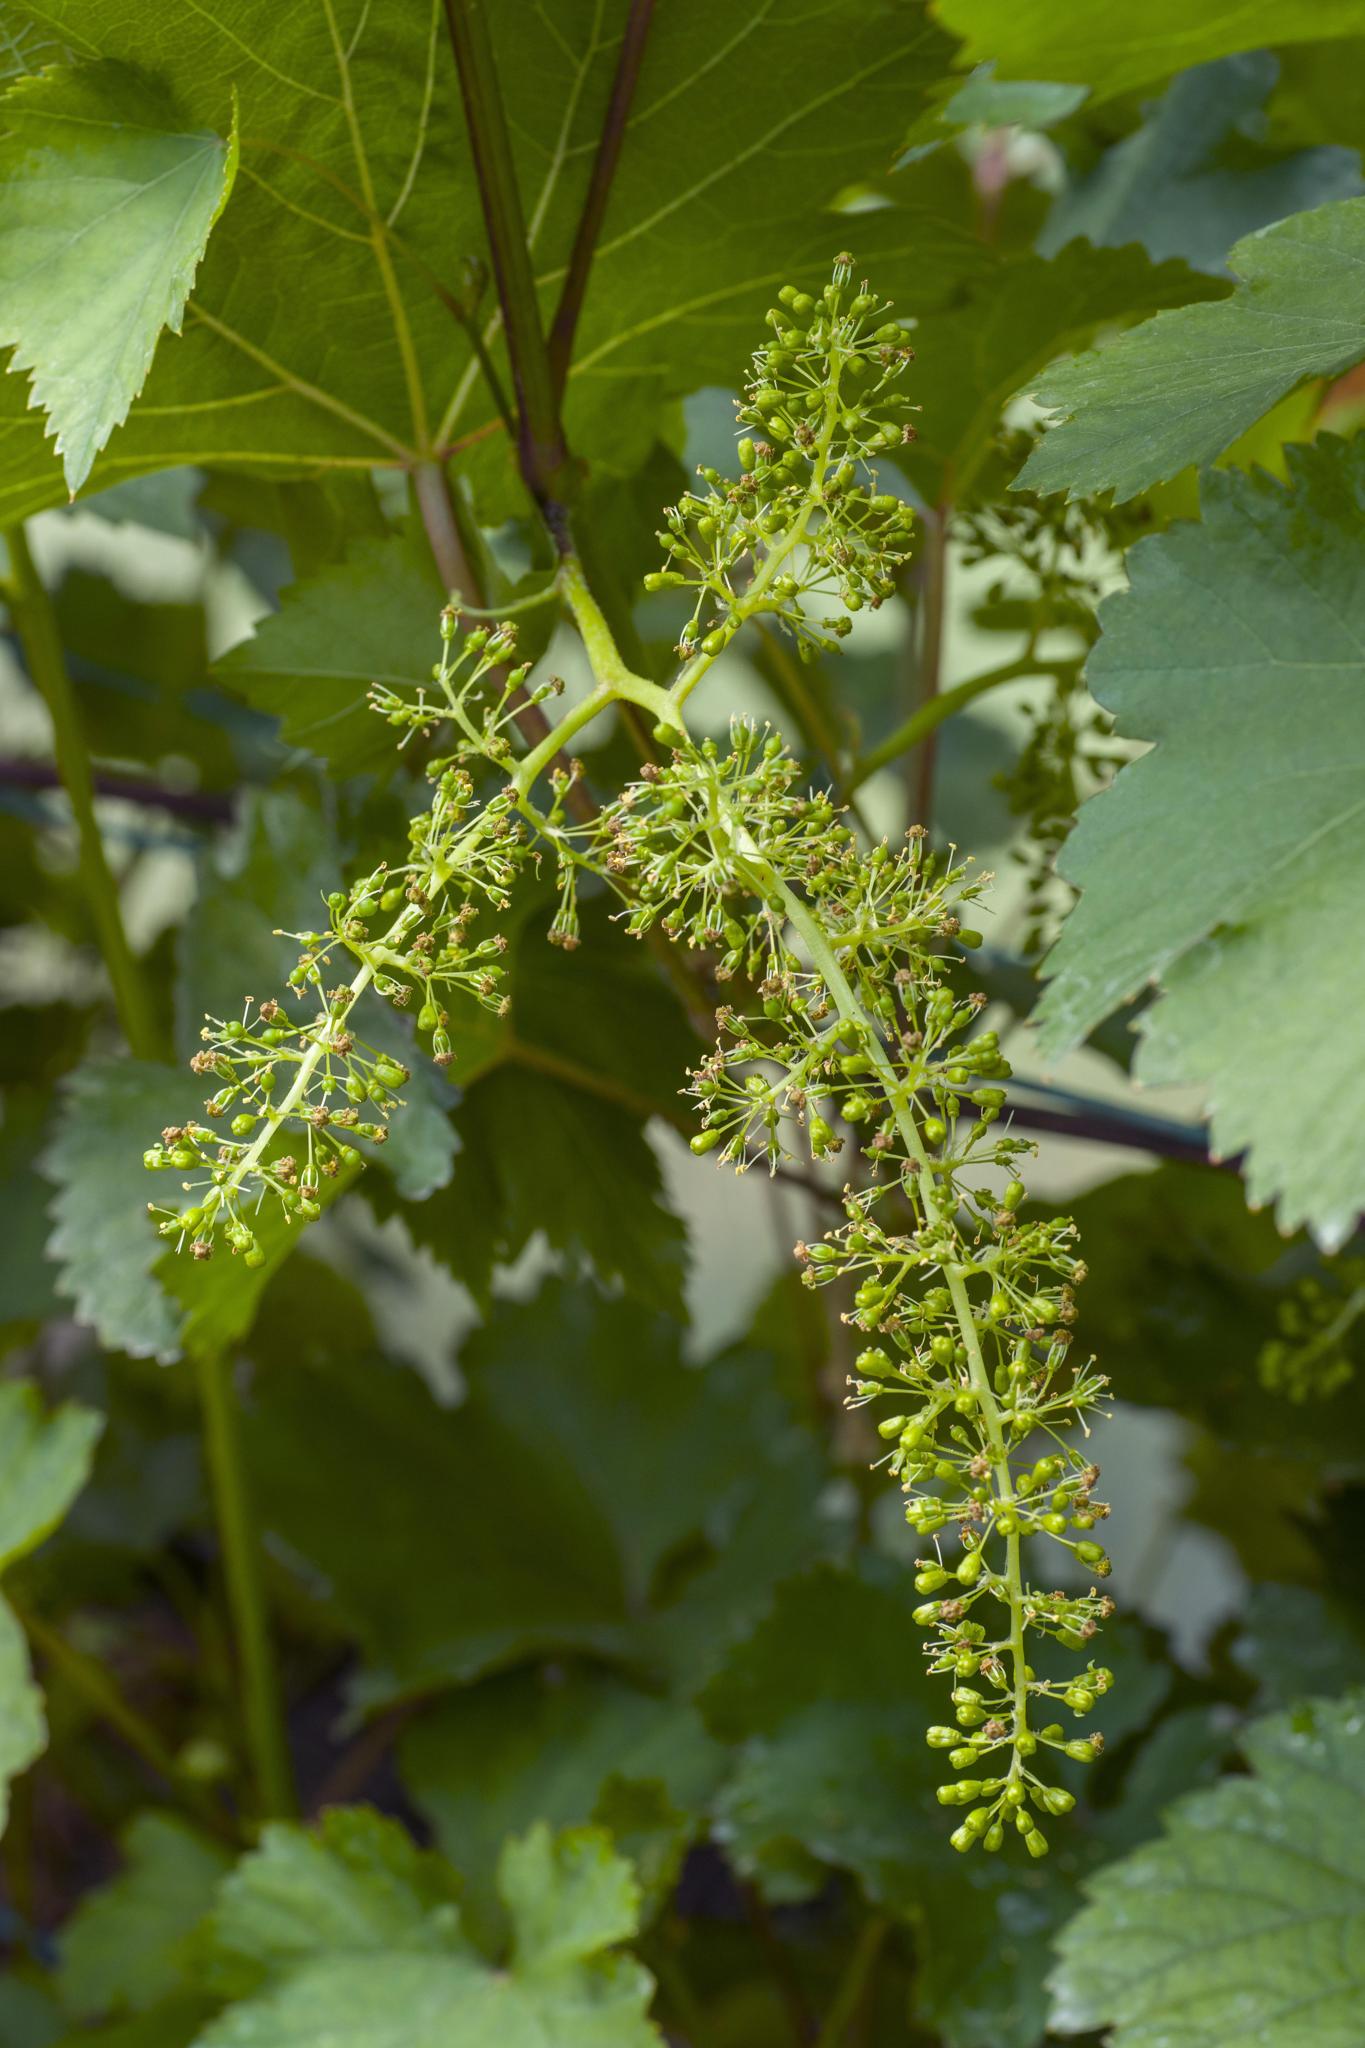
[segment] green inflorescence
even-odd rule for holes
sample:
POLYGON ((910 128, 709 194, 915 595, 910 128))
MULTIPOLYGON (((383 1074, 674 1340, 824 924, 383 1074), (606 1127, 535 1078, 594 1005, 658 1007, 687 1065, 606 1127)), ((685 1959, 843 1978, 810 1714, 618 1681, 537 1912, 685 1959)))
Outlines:
POLYGON ((550 937, 577 943, 576 888, 588 876, 618 893, 629 929, 698 951, 734 999, 717 1010, 718 1043, 689 1080, 702 1119, 692 1150, 774 1167, 798 1146, 819 1163, 848 1154, 843 1225, 796 1252, 807 1284, 848 1289, 845 1317, 864 1339, 848 1400, 870 1416, 924 1552, 916 1568, 930 1669, 950 1677, 955 1723, 927 1731, 956 1772, 937 1796, 967 1811, 951 1840, 996 1851, 1011 1830, 1038 1856, 1048 1845, 1039 1817, 1067 1812, 1074 1794, 1041 1772, 1046 1756, 1090 1762, 1103 1746, 1088 1720, 1113 1681, 1090 1647, 1111 1603, 1093 1582, 1109 1574, 1086 1435, 1107 1383, 1071 1350, 1082 1265, 1070 1221, 1029 1216, 1018 1163, 1033 1148, 1007 1126, 1008 1061, 958 972, 981 938, 968 921, 988 882, 913 826, 899 843, 867 844, 828 795, 809 790, 780 734, 736 721, 727 745, 688 738, 684 703, 745 622, 769 614, 807 655, 841 641, 855 611, 889 597, 913 543, 910 508, 879 488, 874 462, 913 433, 898 382, 912 358, 902 329, 841 259, 819 297, 784 290, 740 408, 739 476, 712 472, 665 517, 666 567, 647 581, 694 596, 669 690, 629 671, 573 558, 559 580, 594 670, 595 688, 527 751, 516 751, 512 625, 465 634, 447 609, 433 695, 374 692, 374 708, 405 735, 453 736, 428 771, 434 794, 411 826, 408 855, 329 897, 327 930, 301 934, 287 994, 236 1024, 209 1023, 195 1067, 213 1080, 210 1121, 167 1132, 147 1163, 189 1173, 187 1207, 153 1210, 165 1236, 258 1258, 251 1214, 269 1196, 300 1221, 317 1213, 320 1182, 382 1137, 407 1071, 354 1035, 351 1011, 368 989, 413 1014, 439 1062, 451 1058, 450 1002, 502 1003, 499 932, 473 930, 542 855, 554 860, 561 891, 550 937), (668 750, 588 823, 569 821, 561 746, 601 708, 622 699, 650 711, 668 750), (1039 1590, 1025 1577, 1024 1551, 1045 1544, 1069 1559, 1073 1591, 1039 1590), (1048 1642, 1087 1660, 1069 1678, 1041 1675, 1048 1642), (533 794, 545 774, 552 796, 542 811, 533 794), (327 988, 343 959, 352 977, 327 988))

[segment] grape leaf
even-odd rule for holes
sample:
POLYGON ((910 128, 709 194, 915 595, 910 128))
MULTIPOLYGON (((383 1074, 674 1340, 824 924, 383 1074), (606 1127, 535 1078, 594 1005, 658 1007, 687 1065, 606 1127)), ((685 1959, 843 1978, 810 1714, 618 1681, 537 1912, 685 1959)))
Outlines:
POLYGON ((1090 1880, 1090 1901, 1061 1936, 1052 2025, 1072 2033, 1115 2025, 1114 2048, 1164 2048, 1298 2048, 1309 2037, 1322 2048, 1352 2048, 1365 1995, 1365 1845, 1358 1819, 1365 1788, 1365 1693, 1355 1692, 1338 1701, 1316 1702, 1253 1725, 1243 1742, 1254 1776, 1232 1778, 1178 1802, 1165 1816, 1165 1834, 1090 1880))
POLYGON ((441 651, 437 619, 445 597, 424 540, 405 534, 355 541, 340 563, 285 589, 280 611, 258 622, 254 633, 217 661, 216 673, 246 702, 281 719, 281 740, 325 759, 334 773, 344 775, 393 763, 397 734, 364 703, 372 682, 410 693, 429 678, 441 651))
POLYGON ((1054 1058, 1149 980, 1164 992, 1142 1015, 1136 1072, 1141 1080, 1202 1082, 1210 1099, 1214 1148, 1225 1155, 1246 1150, 1246 1178, 1253 1201, 1276 1199, 1285 1229, 1307 1222, 1327 1245, 1340 1244, 1365 1203, 1365 1168, 1354 1134, 1365 1108, 1365 1080, 1348 1033, 1322 1032, 1322 1016, 1354 1016, 1365 998, 1358 930, 1365 779, 1365 606, 1357 567, 1365 517, 1365 448, 1327 441, 1288 453, 1292 490, 1260 475, 1211 475, 1203 525, 1178 525, 1130 552, 1131 591, 1104 604, 1102 638, 1088 665, 1089 686, 1128 738, 1156 741, 1154 750, 1121 771, 1112 789, 1086 805, 1059 866, 1082 893, 1046 966, 1051 980, 1037 1011, 1044 1050, 1054 1058), (1255 1018, 1255 1029, 1228 1032, 1229 1017, 1255 1018))
POLYGON ((103 1422, 95 1412, 69 1404, 46 1414, 34 1385, 19 1380, 0 1383, 0 1570, 24 1557, 50 1534, 67 1511, 86 1478, 103 1422))
MULTIPOLYGON (((160 76, 194 122, 216 123, 232 89, 240 96, 244 160, 233 199, 210 243, 180 345, 157 360, 145 399, 95 473, 101 480, 186 461, 278 474, 410 462, 497 425, 466 338, 430 280, 459 298, 469 289, 462 265, 484 255, 482 220, 441 8, 381 0, 366 8, 283 8, 249 0, 226 15, 200 10, 191 36, 166 13, 110 0, 26 0, 13 11, 63 37, 80 55, 113 58, 160 76)), ((611 470, 632 466, 654 437, 660 400, 736 373, 767 299, 794 267, 823 275, 848 226, 825 210, 846 186, 884 170, 930 85, 947 71, 952 42, 924 11, 889 0, 820 0, 795 12, 706 0, 689 8, 657 10, 588 287, 569 384, 570 433, 579 453, 611 470), (761 104, 754 101, 755 64, 765 79, 761 104)), ((489 15, 546 324, 562 286, 619 53, 621 8, 590 14, 575 0, 495 10, 489 15)), ((909 214, 863 216, 858 254, 928 304, 978 259, 966 228, 909 214)), ((52 462, 39 437, 12 413, 1 504, 8 519, 55 501, 52 462)), ((502 343, 487 302, 477 310, 492 348, 502 343)))
POLYGON ((1007 402, 1049 362, 1088 339, 1103 324, 1137 317, 1154 309, 1219 294, 1223 287, 1176 262, 1153 265, 1141 249, 1100 250, 1076 243, 1049 261, 1030 252, 1007 257, 954 308, 923 320, 915 331, 916 358, 908 388, 922 409, 917 422, 918 439, 901 465, 929 502, 958 499, 967 491, 1007 402))
POLYGON ((388 1917, 389 1873, 353 1870, 347 1891, 353 1909, 338 1919, 330 1900, 309 1897, 309 1873, 300 1870, 301 1884, 276 1895, 295 1927, 306 1933, 315 1920, 310 1946, 258 1994, 233 2005, 197 2038, 201 2048, 375 2048, 532 2048, 551 2041, 559 2048, 657 2048, 661 2038, 646 2017, 653 1982, 637 1961, 616 1951, 638 1928, 638 1893, 628 1864, 614 1854, 606 1836, 590 1829, 555 1836, 543 1824, 504 1846, 499 1869, 499 1887, 515 1932, 507 1968, 492 1970, 451 1925, 442 1941, 378 1940, 374 1908, 388 1917))
MULTIPOLYGON (((86 1480, 102 1420, 95 1412, 70 1404, 46 1413, 36 1388, 27 1381, 0 1382, 0 1570, 23 1558, 51 1533, 86 1480)), ((47 1744, 42 1695, 32 1680, 23 1630, 8 1604, 0 1598, 0 1831, 5 1823, 9 1782, 41 1754, 47 1744)))
POLYGON ((830 1545, 838 1531, 813 1513, 823 1471, 807 1434, 793 1423, 763 1354, 731 1352, 699 1370, 681 1362, 678 1327, 633 1303, 554 1283, 525 1305, 502 1304, 459 1355, 469 1394, 458 1409, 441 1409, 416 1377, 369 1354, 297 1361, 290 1373, 263 1377, 244 1425, 263 1516, 287 1549, 322 1578, 372 1666, 363 1690, 367 1700, 471 1679, 548 1652, 586 1651, 699 1682, 734 1628, 763 1607, 774 1579, 830 1545), (386 1512, 378 1524, 336 1517, 337 1499, 383 1496, 386 1512), (410 1571, 417 1555, 461 1559, 459 1573, 410 1571))
POLYGON ((1106 150, 1089 174, 1059 194, 1038 244, 1049 255, 1078 236, 1098 247, 1140 242, 1154 260, 1179 257, 1201 269, 1224 271, 1227 251, 1236 240, 1270 223, 1323 203, 1360 193, 1360 158, 1355 150, 1328 146, 1282 154, 1248 139, 1280 72, 1277 58, 1269 51, 1254 51, 1205 64, 1178 76, 1136 130, 1106 150))
POLYGON ((113 1880, 85 1896, 61 1931, 59 1977, 64 2004, 75 2014, 90 2015, 148 2007, 179 1986, 186 1959, 187 1940, 212 1903, 214 1887, 232 1862, 228 1852, 174 1816, 146 1810, 135 1817, 121 1840, 126 1866, 113 1880))
POLYGON ((263 1829, 258 1846, 223 1879, 205 1933, 208 1977, 221 1990, 236 1996, 322 1953, 440 1953, 464 1947, 459 1935, 458 1882, 440 1857, 419 1850, 401 1824, 366 1807, 339 1807, 326 1810, 314 1828, 276 1822, 263 1829))
POLYGON ((1204 61, 1243 50, 1351 35, 1360 26, 1353 0, 1226 0, 1192 10, 1180 0, 1152 0, 1122 13, 1095 9, 1083 0, 939 0, 937 13, 951 31, 966 38, 965 61, 993 59, 1004 77, 1080 82, 1091 86, 1094 100, 1110 98, 1204 61))
POLYGON ((168 96, 126 66, 106 62, 71 70, 53 69, 15 84, 4 99, 5 137, 0 149, 0 345, 15 345, 10 370, 31 372, 31 403, 45 412, 69 492, 74 495, 146 380, 164 326, 179 334, 187 298, 212 228, 231 191, 237 163, 236 118, 227 141, 214 131, 188 130, 168 96))
POLYGON ((1063 417, 1039 444, 1016 480, 1016 488, 1051 492, 1065 489, 1071 499, 1108 491, 1120 502, 1192 465, 1207 465, 1304 379, 1344 372, 1365 357, 1365 196, 1324 205, 1246 237, 1231 250, 1227 264, 1239 281, 1236 291, 1220 303, 1167 310, 1103 348, 1056 367, 1034 390, 1038 403, 1063 417))
POLYGON ((556 1827, 604 1821, 608 1812, 621 1812, 623 1789, 655 1786, 665 1795, 646 1828, 637 1831, 630 1853, 653 1871, 672 1875, 682 1847, 695 1832, 724 1766, 724 1757, 689 1703, 667 1695, 645 1693, 612 1674, 541 1669, 500 1674, 444 1699, 418 1720, 402 1741, 400 1762, 404 1785, 433 1828, 438 1845, 466 1879, 465 1908, 480 1934, 500 1924, 495 1878, 500 1842, 540 1817, 556 1827))
POLYGON ((8 1785, 43 1753, 47 1739, 42 1693, 32 1678, 24 1631, 8 1603, 0 1597, 0 1833, 8 1818, 8 1785))

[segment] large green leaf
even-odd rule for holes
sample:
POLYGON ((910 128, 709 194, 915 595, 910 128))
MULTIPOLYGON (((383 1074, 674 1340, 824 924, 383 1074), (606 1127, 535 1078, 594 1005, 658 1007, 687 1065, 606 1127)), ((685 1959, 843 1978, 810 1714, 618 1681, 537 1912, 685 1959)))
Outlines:
POLYGON ((1072 498, 1110 491, 1120 502, 1192 465, 1208 464, 1306 378, 1338 375, 1365 357, 1365 196, 1321 206, 1247 238, 1234 246, 1227 261, 1240 282, 1234 294, 1218 304, 1169 310, 1104 347, 1058 367, 1035 388, 1038 402, 1063 416, 1035 451, 1017 480, 1018 486, 1048 492, 1065 489, 1072 498))
MULTIPOLYGON (((211 229, 231 190, 237 159, 236 127, 228 141, 212 129, 189 129, 168 97, 126 66, 105 63, 23 79, 4 98, 0 168, 0 345, 15 345, 10 370, 31 372, 32 402, 46 414, 68 489, 74 495, 144 384, 164 326, 179 334, 185 305, 211 229)), ((225 87, 217 102, 219 121, 229 112, 225 87)))
MULTIPOLYGON (((471 1949, 454 1924, 427 1927, 415 1942, 408 1922, 389 1941, 378 1930, 393 1919, 393 1879, 387 1860, 367 1873, 357 1857, 346 1874, 344 1900, 319 1864, 281 1871, 272 1903, 306 1942, 286 1956, 271 1948, 272 1980, 258 1994, 232 2006, 198 2037, 198 2048, 398 2048, 657 2048, 661 2038, 646 2017, 653 1983, 639 1963, 615 1950, 637 1930, 638 1893, 628 1864, 613 1854, 608 1837, 590 1829, 553 1837, 544 1825, 505 1845, 498 1884, 515 1933, 507 1967, 493 1970, 471 1949)), ((252 1884, 250 1860, 234 1887, 252 1884)))
POLYGON ((8 1567, 31 1551, 58 1525, 86 1478, 103 1421, 96 1413, 70 1404, 46 1414, 34 1385, 24 1381, 10 1381, 0 1385, 0 1569, 8 1567))
POLYGON ((1038 245, 1048 254, 1081 235, 1098 247, 1140 242, 1154 259, 1180 257, 1201 268, 1220 272, 1231 244, 1268 223, 1361 191, 1359 153, 1330 145, 1282 154, 1251 139, 1279 73, 1278 61, 1269 51, 1254 51, 1200 66, 1179 76, 1135 131, 1107 149, 1090 172, 1059 195, 1038 245))
POLYGON ((1077 243, 1049 261, 1029 252, 1006 257, 955 308, 923 318, 915 333, 916 360, 907 385, 919 406, 918 439, 902 466, 930 502, 958 499, 968 490, 1008 401, 1059 355, 1083 345, 1101 326, 1221 292, 1221 286, 1174 261, 1154 266, 1140 247, 1100 250, 1077 243))
MULTIPOLYGON (((0 1384, 0 1569, 14 1563, 40 1544, 62 1518, 87 1477, 102 1418, 71 1403, 47 1414, 33 1384, 15 1380, 0 1384)), ((8 1604, 0 1599, 0 1830, 6 1819, 9 1781, 36 1759, 47 1745, 42 1695, 32 1680, 23 1630, 8 1604)))
POLYGON ((466 1900, 482 1924, 498 1925, 495 1872, 502 1839, 542 1818, 557 1827, 604 1821, 621 1810, 622 1794, 654 1791, 654 1825, 633 1835, 629 1850, 643 1877, 672 1878, 682 1846, 695 1832, 724 1766, 724 1754, 708 1735, 692 1705, 672 1695, 645 1693, 614 1675, 553 1667, 505 1673, 459 1691, 424 1714, 404 1740, 400 1761, 405 1786, 432 1826, 440 1847, 467 1880, 466 1900))
POLYGON ((1230 1779, 1180 1802, 1165 1815, 1165 1836, 1110 1867, 1091 1882, 1091 1901, 1061 1937, 1053 2026, 1074 2033, 1115 2025, 1114 2048, 1304 2048, 1355 2048, 1365 1999, 1365 1839, 1359 1816, 1365 1796, 1365 1692, 1316 1703, 1254 1725, 1243 1742, 1255 1775, 1230 1779))
POLYGON ((206 1932, 207 1974, 219 1988, 238 1995, 323 1953, 347 1954, 440 1953, 460 1947, 455 1874, 436 1856, 420 1851, 400 1824, 366 1807, 336 1807, 325 1812, 314 1830, 280 1822, 265 1827, 257 1847, 224 1878, 206 1932))
POLYGON ((263 1378, 245 1427, 265 1519, 290 1551, 321 1576, 371 1664, 367 1695, 434 1688, 554 1652, 585 1651, 698 1683, 735 1629, 764 1607, 773 1580, 836 1540, 837 1529, 813 1511, 823 1468, 774 1387, 773 1362, 755 1351, 727 1355, 700 1369, 682 1363, 679 1327, 629 1301, 603 1302, 591 1289, 548 1284, 532 1304, 502 1306, 459 1355, 469 1394, 458 1409, 441 1409, 417 1377, 368 1354, 297 1361, 292 1371, 263 1378), (338 1499, 383 1498, 380 1522, 336 1516, 338 1499))
POLYGON ((258 623, 255 632, 219 661, 216 672, 248 703, 281 719, 281 740, 326 759, 334 773, 347 774, 393 762, 397 734, 365 705, 366 693, 373 682, 404 691, 429 680, 440 651, 438 615, 445 598, 425 543, 404 534, 382 539, 366 538, 354 543, 342 561, 306 581, 285 587, 281 610, 258 623))
POLYGON ((1046 1051, 1059 1054, 1149 980, 1165 991, 1140 1019, 1139 1078, 1205 1084, 1217 1152, 1246 1152, 1246 1177, 1253 1200, 1277 1199, 1285 1227, 1308 1222, 1329 1245, 1342 1242, 1365 1203, 1365 1166, 1354 1134, 1365 1111, 1365 1082, 1350 1031, 1330 1029, 1330 1020, 1355 1016, 1365 1000, 1365 959, 1359 946, 1365 775, 1365 604, 1358 570, 1365 527, 1365 448, 1330 442, 1290 453, 1291 490, 1263 476, 1211 476, 1203 525, 1180 525, 1139 545, 1130 555, 1132 591, 1105 604, 1102 639, 1089 664, 1089 684, 1125 736, 1156 744, 1085 808, 1060 867, 1083 892, 1048 963, 1051 982, 1038 1011, 1046 1051), (1254 1028, 1229 1030, 1229 1019, 1254 1019, 1254 1028))
POLYGON ((179 1987, 187 1958, 189 1936, 210 1907, 216 1883, 230 1866, 231 1856, 221 1845, 205 1838, 177 1817, 146 1810, 136 1816, 123 1836, 124 1871, 99 1889, 86 1895, 62 1931, 59 1975, 64 2002, 72 2012, 85 2015, 146 2008, 179 1987))
POLYGON ((1110 98, 1206 60, 1257 47, 1347 36, 1359 30, 1359 14, 1352 0, 1226 0, 1192 9, 1179 0, 1150 0, 1121 9, 1097 9, 1085 0, 938 0, 938 14, 950 29, 967 39, 967 60, 994 59, 1003 77, 1079 82, 1092 86, 1095 98, 1110 98))
MULTIPOLYGON (((303 10, 248 0, 196 16, 192 35, 173 13, 106 0, 27 0, 14 11, 60 35, 80 54, 118 59, 161 77, 194 122, 219 123, 230 90, 240 95, 243 162, 235 196, 210 244, 181 345, 158 360, 145 399, 97 473, 105 479, 182 461, 229 463, 271 473, 401 462, 488 426, 493 413, 466 340, 429 280, 463 293, 465 264, 484 252, 481 218, 440 0, 346 0, 303 10)), ((952 42, 920 9, 888 0, 822 0, 796 11, 708 0, 656 12, 582 317, 568 405, 578 451, 617 470, 630 468, 653 439, 658 399, 737 374, 769 296, 795 266, 822 274, 848 227, 822 211, 846 185, 884 172, 929 86, 947 70, 952 42)), ((619 52, 625 1, 555 0, 550 7, 489 10, 545 317, 559 296, 619 52)), ((969 233, 943 221, 877 215, 860 220, 859 256, 917 304, 928 303, 977 259, 969 233)), ((14 413, 2 502, 8 518, 54 500, 55 476, 39 437, 14 413)), ((495 347, 499 329, 486 302, 479 310, 495 347)))

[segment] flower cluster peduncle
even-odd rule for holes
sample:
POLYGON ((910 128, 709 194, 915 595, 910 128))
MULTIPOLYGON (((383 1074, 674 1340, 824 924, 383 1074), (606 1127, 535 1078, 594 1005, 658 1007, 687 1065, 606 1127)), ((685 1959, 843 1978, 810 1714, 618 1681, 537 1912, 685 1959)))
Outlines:
POLYGON ((855 1146, 867 1170, 845 1188, 845 1225, 797 1251, 807 1284, 852 1289, 848 1320, 864 1337, 849 1402, 872 1412, 912 1528, 931 1545, 916 1570, 931 1669, 952 1676, 956 1725, 928 1731, 960 1775, 938 1788, 942 1803, 969 1807, 953 1844, 999 1849, 1009 1826, 1040 1856, 1048 1843, 1036 1816, 1066 1812, 1075 1798, 1039 1770, 1045 1752, 1092 1761, 1103 1739, 1048 1717, 1061 1708, 1084 1721, 1113 1681, 1093 1660, 1067 1680, 1039 1676, 1031 1637, 1084 1653, 1112 1603, 1098 1590, 1040 1591, 1023 1580, 1021 1544, 1040 1538, 1099 1579, 1110 1565, 1093 1532, 1109 1510, 1093 1496, 1099 1471, 1074 1436, 1102 1401, 1106 1382, 1070 1357, 1077 1288, 1085 1276, 1069 1221, 1025 1218, 1018 1160, 1033 1148, 1001 1126, 1010 1069, 994 1032, 978 1028, 984 996, 954 993, 947 962, 981 941, 961 917, 986 886, 964 863, 929 852, 920 827, 898 844, 862 845, 826 796, 803 791, 797 765, 778 737, 737 723, 728 751, 711 742, 677 749, 668 768, 649 769, 600 820, 603 863, 630 897, 626 918, 637 934, 657 921, 672 938, 719 955, 718 976, 742 980, 753 1001, 720 1009, 718 1045, 691 1077, 704 1125, 691 1144, 743 1168, 762 1158, 773 1168, 799 1145, 818 1161, 855 1146))

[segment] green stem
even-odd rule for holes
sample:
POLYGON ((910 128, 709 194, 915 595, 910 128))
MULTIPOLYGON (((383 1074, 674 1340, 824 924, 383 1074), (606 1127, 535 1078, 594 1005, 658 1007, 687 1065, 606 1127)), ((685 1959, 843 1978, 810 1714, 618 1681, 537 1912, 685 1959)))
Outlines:
POLYGON ((519 796, 524 798, 564 744, 608 706, 619 701, 630 702, 651 713, 664 730, 682 730, 676 703, 667 690, 631 670, 621 658, 614 636, 589 587, 578 559, 566 553, 559 569, 559 587, 575 619, 595 681, 595 689, 568 711, 558 725, 519 762, 511 781, 519 796))
POLYGON ((205 1443, 238 1658, 246 1743, 255 1783, 257 1811, 262 1819, 289 1816, 297 1808, 279 1680, 273 1652, 265 1591, 262 1548, 249 1497, 236 1403, 229 1365, 220 1352, 202 1355, 197 1361, 205 1431, 205 1443))
POLYGON ((65 662, 54 609, 36 568, 22 523, 4 529, 12 579, 7 593, 32 680, 44 698, 52 719, 56 762, 78 829, 80 874, 125 1037, 135 1057, 154 1061, 159 1055, 158 1034, 142 977, 130 948, 122 921, 116 884, 108 866, 94 806, 92 771, 75 696, 65 662))
MULTIPOLYGON (((922 563, 921 598, 919 609, 920 638, 917 678, 921 711, 928 711, 940 694, 945 623, 948 556, 948 507, 940 502, 927 516, 926 545, 922 563)), ((932 824, 937 722, 929 722, 919 743, 919 761, 911 776, 912 814, 928 827, 932 824)))
MULTIPOLYGON (((816 914, 773 870, 747 832, 740 828, 733 848, 752 888, 765 902, 780 902, 845 1021, 857 1025, 890 1106, 899 1135, 913 1164, 926 1216, 933 1213, 934 1169, 910 1107, 910 1096, 889 1055, 880 1032, 857 997, 816 914)), ((1015 1504, 1007 1446, 991 1379, 982 1354, 962 1266, 955 1263, 941 1268, 952 1302, 992 1454, 993 1483, 1000 1508, 1011 1509, 1015 1504)), ((1006 1537, 1006 1565, 1002 1593, 1010 1613, 1010 1641, 1016 1736, 1027 1728, 1028 1683, 1024 1641, 1023 1594, 1019 1537, 1016 1531, 1006 1537)), ((1017 1777, 1022 1769, 1018 1747, 1013 1749, 1009 1776, 1017 1777)))
POLYGON ((861 1929, 843 1976, 838 1986, 814 2048, 840 2048, 863 2000, 874 1968, 890 1929, 890 1921, 879 1914, 869 1919, 861 1929))
POLYGON ((219 1833, 232 1835, 234 1831, 205 1786, 184 1772, 151 1723, 123 1697, 100 1664, 73 1646, 62 1633, 31 1613, 16 1606, 17 1616, 34 1646, 101 1720, 105 1721, 149 1768, 172 1785, 197 1817, 219 1833))
POLYGON ((1004 684, 1030 676, 1061 673, 1080 667, 1080 661, 1040 662, 1031 650, 933 696, 880 744, 856 762, 848 787, 855 790, 874 774, 922 742, 928 734, 980 696, 1004 684))

